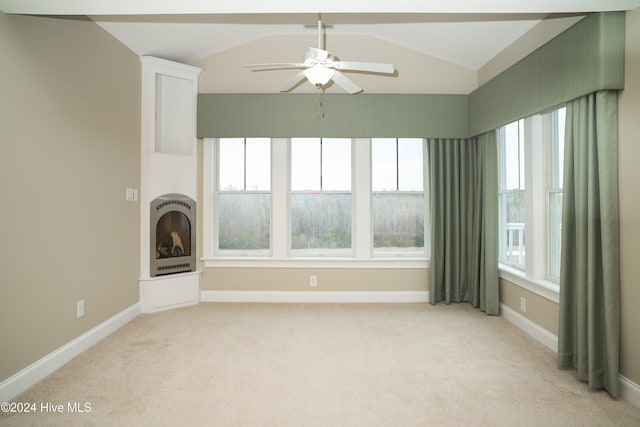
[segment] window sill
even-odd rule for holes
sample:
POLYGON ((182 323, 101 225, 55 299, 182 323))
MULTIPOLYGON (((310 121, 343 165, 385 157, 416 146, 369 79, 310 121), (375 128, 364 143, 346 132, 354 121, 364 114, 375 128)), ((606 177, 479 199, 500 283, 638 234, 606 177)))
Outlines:
POLYGON ((559 303, 559 284, 546 280, 539 280, 528 278, 523 271, 501 264, 499 266, 499 276, 503 279, 543 297, 555 303, 559 303))
POLYGON ((319 268, 378 269, 382 268, 401 269, 427 269, 430 261, 426 258, 408 258, 404 257, 390 258, 377 258, 359 259, 351 257, 347 258, 330 258, 326 257, 306 258, 284 258, 236 257, 219 257, 215 258, 202 258, 205 268, 319 268))

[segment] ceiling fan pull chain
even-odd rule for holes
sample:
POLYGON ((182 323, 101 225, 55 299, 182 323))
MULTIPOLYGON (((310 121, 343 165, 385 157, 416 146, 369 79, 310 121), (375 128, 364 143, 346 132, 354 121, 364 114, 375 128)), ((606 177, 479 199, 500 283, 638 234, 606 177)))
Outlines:
POLYGON ((316 96, 315 97, 314 102, 316 109, 316 116, 319 118, 324 118, 324 93, 325 93, 324 89, 318 88, 316 92, 316 96), (320 95, 320 99, 318 96, 318 92, 321 91, 320 95))

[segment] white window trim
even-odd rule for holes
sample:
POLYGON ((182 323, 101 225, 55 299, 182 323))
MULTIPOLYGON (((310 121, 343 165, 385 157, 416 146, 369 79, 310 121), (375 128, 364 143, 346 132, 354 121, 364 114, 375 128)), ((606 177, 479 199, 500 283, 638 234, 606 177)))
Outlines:
POLYGON ((290 138, 271 138, 271 201, 272 205, 271 228, 271 253, 264 256, 227 256, 216 254, 213 248, 216 225, 211 220, 214 211, 213 202, 215 153, 214 139, 205 138, 203 146, 203 255, 201 259, 205 267, 272 268, 392 268, 429 269, 430 240, 429 219, 429 191, 427 149, 423 148, 425 203, 425 254, 400 254, 392 256, 385 254, 373 254, 373 231, 371 225, 371 151, 369 138, 352 138, 352 200, 353 206, 352 229, 352 253, 348 256, 339 256, 323 255, 308 257, 291 255, 290 250, 290 152, 290 138), (278 239, 272 236, 287 236, 278 239))
POLYGON ((213 202, 212 198, 214 185, 213 182, 213 169, 212 165, 217 161, 213 157, 214 146, 213 139, 205 138, 203 141, 203 189, 202 206, 203 218, 202 222, 203 226, 203 232, 201 233, 203 241, 203 260, 208 259, 213 257, 212 249, 213 247, 214 225, 212 220, 213 216, 213 202))
POLYGON ((544 279, 536 279, 526 276, 524 272, 513 267, 503 264, 499 264, 499 276, 503 279, 556 303, 559 303, 559 293, 560 289, 558 284, 544 279))

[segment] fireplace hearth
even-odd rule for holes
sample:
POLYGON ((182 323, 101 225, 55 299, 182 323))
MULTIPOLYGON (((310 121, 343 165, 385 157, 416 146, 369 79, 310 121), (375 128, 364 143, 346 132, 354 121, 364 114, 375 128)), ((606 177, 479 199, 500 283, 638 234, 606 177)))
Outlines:
POLYGON ((173 193, 161 196, 153 200, 150 205, 150 273, 152 277, 156 276, 195 271, 196 267, 196 202, 185 195, 173 193))

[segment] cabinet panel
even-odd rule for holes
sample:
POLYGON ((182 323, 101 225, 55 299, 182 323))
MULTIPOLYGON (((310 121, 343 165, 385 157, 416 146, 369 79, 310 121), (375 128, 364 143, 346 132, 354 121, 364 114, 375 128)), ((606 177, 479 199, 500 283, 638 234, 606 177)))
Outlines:
POLYGON ((194 137, 194 120, 193 81, 163 74, 156 74, 156 112, 155 151, 160 153, 175 154, 192 154, 192 148, 194 137))

